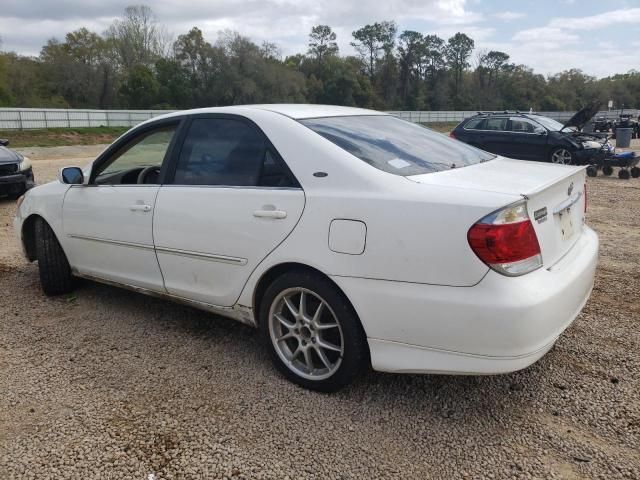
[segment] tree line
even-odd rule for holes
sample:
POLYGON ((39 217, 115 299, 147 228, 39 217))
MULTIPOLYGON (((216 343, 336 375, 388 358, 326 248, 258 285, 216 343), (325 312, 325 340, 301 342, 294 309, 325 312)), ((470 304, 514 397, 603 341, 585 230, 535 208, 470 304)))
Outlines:
POLYGON ((578 69, 567 70, 547 77, 534 73, 531 68, 511 62, 508 53, 476 49, 474 40, 462 32, 445 40, 436 35, 409 30, 399 32, 395 21, 382 21, 364 26, 352 32, 351 44, 357 55, 340 55, 335 32, 327 25, 315 25, 309 34, 307 52, 283 57, 277 44, 266 42, 259 45, 237 32, 223 31, 212 44, 197 26, 173 39, 148 6, 131 6, 101 34, 83 28, 66 34, 64 40, 49 39, 37 58, 0 50, 0 106, 79 108, 183 109, 197 107, 255 103, 300 102, 346 105, 388 110, 500 110, 504 109, 575 110, 594 100, 602 102, 612 99, 618 107, 640 107, 640 72, 632 71, 597 80, 578 69))

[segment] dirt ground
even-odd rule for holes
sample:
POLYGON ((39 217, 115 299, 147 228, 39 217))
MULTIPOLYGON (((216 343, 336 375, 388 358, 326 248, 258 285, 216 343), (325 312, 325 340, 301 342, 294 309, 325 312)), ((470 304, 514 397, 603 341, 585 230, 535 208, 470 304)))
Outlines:
MULTIPOLYGON (((305 391, 285 381, 272 368, 254 330, 241 324, 157 299, 85 281, 73 296, 47 299, 39 288, 37 267, 21 258, 11 225, 16 202, 0 200, 0 478, 278 478, 354 479, 359 478, 602 478, 640 479, 640 179, 597 178, 588 180, 589 209, 588 222, 601 236, 601 253, 594 292, 583 312, 544 359, 524 371, 502 376, 472 377, 393 375, 371 372, 337 395, 324 395, 305 391)), ((89 161, 62 159, 33 161, 37 181, 52 180, 59 166, 89 161)))

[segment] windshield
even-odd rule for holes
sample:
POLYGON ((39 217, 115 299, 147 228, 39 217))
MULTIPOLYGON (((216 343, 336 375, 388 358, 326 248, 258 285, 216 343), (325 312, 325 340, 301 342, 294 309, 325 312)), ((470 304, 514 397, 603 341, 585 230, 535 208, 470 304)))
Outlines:
POLYGON ((353 116, 306 119, 299 121, 314 131, 363 161, 380 170, 401 176, 417 175, 467 166, 495 158, 492 154, 482 151, 422 126, 387 115, 372 115, 370 116, 353 116))
POLYGON ((532 121, 533 120, 541 124, 546 128, 551 131, 562 131, 564 126, 563 124, 551 118, 547 117, 539 116, 535 116, 537 117, 532 117, 532 121))

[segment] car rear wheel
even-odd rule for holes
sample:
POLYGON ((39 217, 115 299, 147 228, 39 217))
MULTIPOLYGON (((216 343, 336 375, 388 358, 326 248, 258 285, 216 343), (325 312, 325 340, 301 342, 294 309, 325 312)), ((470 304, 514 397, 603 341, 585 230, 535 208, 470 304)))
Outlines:
POLYGON ((38 263, 41 285, 45 294, 50 296, 63 294, 71 292, 74 286, 74 279, 67 258, 54 233, 50 226, 42 218, 38 218, 35 224, 36 256, 38 263))
POLYGON ((260 325, 262 338, 276 367, 288 379, 306 388, 326 392, 333 392, 349 384, 366 364, 368 354, 365 335, 358 318, 345 296, 326 278, 313 272, 291 271, 277 278, 265 292, 260 308, 260 325))
POLYGON ((550 157, 550 160, 552 163, 569 165, 573 163, 573 156, 572 152, 565 148, 558 148, 553 150, 550 157))
POLYGON ((591 165, 587 167, 586 172, 589 177, 596 177, 598 172, 597 166, 591 165))
POLYGON ((609 176, 612 175, 613 171, 613 167, 612 167, 609 165, 605 165, 602 169, 603 173, 605 176, 609 176))

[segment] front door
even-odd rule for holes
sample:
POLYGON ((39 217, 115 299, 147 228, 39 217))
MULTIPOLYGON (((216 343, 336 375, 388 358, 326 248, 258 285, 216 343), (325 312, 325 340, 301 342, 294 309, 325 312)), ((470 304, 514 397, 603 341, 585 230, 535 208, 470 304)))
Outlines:
POLYGON ((546 129, 536 122, 526 117, 515 116, 510 118, 509 123, 509 127, 511 138, 511 152, 510 156, 513 158, 529 160, 547 160, 547 141, 548 137, 546 129))
POLYGON ((163 281, 154 250, 152 222, 156 198, 159 188, 160 171, 177 128, 176 120, 169 123, 142 129, 139 134, 129 135, 95 161, 88 184, 71 186, 65 196, 63 207, 63 228, 71 267, 78 272, 116 282, 164 292, 163 281))
POLYGON ((153 227, 156 250, 168 293, 206 303, 221 306, 232 306, 239 296, 250 274, 261 261, 287 237, 297 223, 305 204, 304 193, 264 134, 254 125, 241 117, 198 116, 191 121, 170 181, 160 187, 156 202, 153 227))

